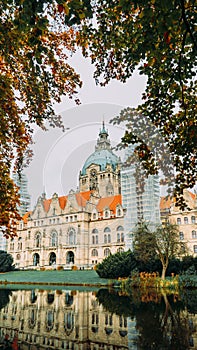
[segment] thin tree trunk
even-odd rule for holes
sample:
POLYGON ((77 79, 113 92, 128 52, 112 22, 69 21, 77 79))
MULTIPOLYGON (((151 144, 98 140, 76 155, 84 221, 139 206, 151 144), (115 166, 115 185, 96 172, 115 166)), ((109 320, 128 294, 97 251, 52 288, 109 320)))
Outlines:
POLYGON ((161 278, 164 279, 165 279, 167 267, 167 265, 162 264, 162 274, 161 278))

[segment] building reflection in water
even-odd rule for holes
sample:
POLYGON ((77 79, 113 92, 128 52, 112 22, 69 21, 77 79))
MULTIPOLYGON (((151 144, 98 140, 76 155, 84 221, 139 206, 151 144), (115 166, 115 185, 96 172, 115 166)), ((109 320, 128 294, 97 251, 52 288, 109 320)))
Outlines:
POLYGON ((56 290, 18 290, 12 292, 9 303, 0 310, 0 330, 1 342, 6 339, 8 341, 18 343, 17 349, 62 349, 85 350, 90 349, 94 350, 103 349, 109 350, 122 349, 128 349, 128 317, 120 316, 105 310, 102 305, 98 303, 95 292, 86 292, 63 290, 64 291, 56 290))
POLYGON ((1 344, 4 344, 4 349, 8 349, 6 344, 12 345, 9 349, 22 350, 50 349, 97 350, 101 349, 106 350, 136 349, 151 350, 175 349, 184 350, 197 348, 197 309, 196 294, 190 296, 185 299, 190 300, 188 305, 181 301, 173 301, 165 295, 150 302, 135 301, 131 298, 124 296, 119 296, 117 292, 111 294, 108 290, 102 289, 96 292, 92 291, 60 290, 37 290, 20 290, 14 291, 0 290, 0 298, 3 292, 0 304, 0 330, 1 344))

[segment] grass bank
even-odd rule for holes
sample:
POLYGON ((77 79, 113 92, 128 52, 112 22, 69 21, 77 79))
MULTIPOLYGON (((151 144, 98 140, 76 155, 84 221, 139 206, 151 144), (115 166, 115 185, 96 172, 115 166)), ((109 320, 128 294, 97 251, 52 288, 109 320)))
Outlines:
POLYGON ((100 278, 94 270, 82 270, 72 271, 64 270, 58 271, 54 270, 36 271, 29 271, 26 270, 22 271, 13 271, 5 273, 0 273, 0 285, 15 284, 40 285, 63 286, 95 286, 100 287, 105 286, 109 286, 113 285, 114 281, 109 279, 100 278))

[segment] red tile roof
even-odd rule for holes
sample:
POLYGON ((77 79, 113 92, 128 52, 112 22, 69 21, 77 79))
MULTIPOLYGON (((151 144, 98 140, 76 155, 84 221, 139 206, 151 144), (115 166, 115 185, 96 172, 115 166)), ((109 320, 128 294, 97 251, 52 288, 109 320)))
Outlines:
POLYGON ((47 199, 43 201, 43 204, 45 212, 48 212, 50 208, 50 205, 52 200, 51 199, 47 199))
POLYGON ((62 210, 65 208, 67 201, 67 196, 63 196, 58 198, 60 207, 62 210))
MULTIPOLYGON (((169 209, 170 208, 172 204, 176 202, 176 199, 174 197, 168 196, 169 197, 165 196, 167 197, 161 197, 160 202, 160 210, 167 209, 169 209)), ((197 195, 187 190, 186 191, 184 196, 186 199, 186 195, 189 195, 193 201, 195 200, 196 196, 197 195)))
POLYGON ((82 192, 76 193, 76 198, 78 205, 83 207, 85 206, 87 201, 90 200, 90 195, 92 192, 93 191, 89 191, 85 192, 82 192))
POLYGON ((28 219, 32 212, 30 211, 24 214, 26 215, 23 216, 23 220, 25 224, 27 223, 28 219))
POLYGON ((103 212, 104 208, 109 207, 109 208, 115 215, 117 205, 120 204, 121 206, 122 202, 122 197, 119 193, 119 195, 103 198, 100 199, 97 206, 97 211, 101 213, 103 212))

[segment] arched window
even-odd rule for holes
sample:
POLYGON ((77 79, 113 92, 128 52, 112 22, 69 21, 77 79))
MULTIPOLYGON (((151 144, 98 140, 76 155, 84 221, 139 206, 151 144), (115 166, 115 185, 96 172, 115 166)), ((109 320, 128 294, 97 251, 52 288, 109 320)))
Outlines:
POLYGON ((39 265, 40 261, 40 257, 39 254, 35 253, 33 257, 33 266, 35 266, 39 265))
POLYGON ((55 231, 54 230, 51 234, 51 246, 53 247, 57 246, 57 242, 58 244, 57 239, 57 232, 55 231))
POLYGON ((117 211, 117 216, 121 216, 122 214, 122 212, 120 208, 118 208, 117 211))
POLYGON ((184 238, 184 233, 182 232, 179 233, 180 240, 183 240, 184 238))
POLYGON ((118 253, 123 253, 124 251, 125 250, 121 247, 120 246, 117 250, 118 253))
POLYGON ((108 234, 108 243, 111 243, 111 234, 108 234))
POLYGON ((74 253, 72 251, 68 251, 66 257, 66 263, 69 264, 73 264, 74 262, 74 253))
POLYGON ((95 236, 93 234, 92 239, 92 244, 95 244, 95 236))
POLYGON ((98 230, 96 228, 92 230, 92 234, 98 233, 98 230))
POLYGON ((196 223, 196 217, 195 216, 191 216, 191 223, 194 224, 196 223))
POLYGON ((197 238, 197 233, 194 229, 192 232, 192 238, 195 239, 197 238))
POLYGON ((48 310, 46 317, 46 326, 47 330, 51 330, 53 328, 54 322, 54 314, 52 310, 48 310))
POLYGON ((75 245, 76 243, 76 233, 74 228, 70 228, 68 231, 68 244, 71 245, 75 245))
POLYGON ((181 218, 177 218, 177 224, 180 225, 181 223, 181 218))
POLYGON ((36 233, 35 240, 35 247, 38 248, 41 246, 41 235, 38 231, 38 233, 36 233))
POLYGON ((110 213, 109 210, 105 210, 105 218, 109 218, 110 217, 110 213))
POLYGON ((109 248, 105 248, 107 249, 104 249, 104 256, 107 257, 112 254, 111 253, 111 252, 109 248))
POLYGON ((53 252, 51 252, 49 258, 49 264, 50 266, 56 264, 56 254, 53 252))
POLYGON ((124 242, 124 230, 123 226, 118 226, 117 229, 117 242, 124 242))
POLYGON ((73 304, 74 300, 72 295, 68 292, 66 292, 65 297, 65 305, 67 306, 71 306, 73 304))
POLYGON ((98 256, 98 252, 97 249, 93 249, 92 252, 92 254, 90 255, 94 256, 98 256))
POLYGON ((184 217, 184 224, 188 224, 188 217, 184 217))
POLYGON ((96 220, 97 216, 97 214, 95 213, 93 213, 93 220, 96 220))
POLYGON ((18 239, 18 250, 22 250, 22 239, 20 236, 18 239))
POLYGON ((68 332, 69 335, 72 331, 74 327, 74 316, 73 311, 69 311, 65 313, 64 316, 64 328, 66 332, 68 332))
POLYGON ((111 232, 110 228, 109 227, 107 227, 105 228, 104 229, 105 234, 107 232, 111 232))
POLYGON ((37 299, 37 294, 36 296, 35 290, 31 290, 30 301, 31 303, 35 303, 37 299))
POLYGON ((108 243, 107 242, 107 235, 105 233, 104 238, 104 244, 108 243))
POLYGON ((10 250, 14 250, 14 239, 12 237, 10 244, 10 250))

